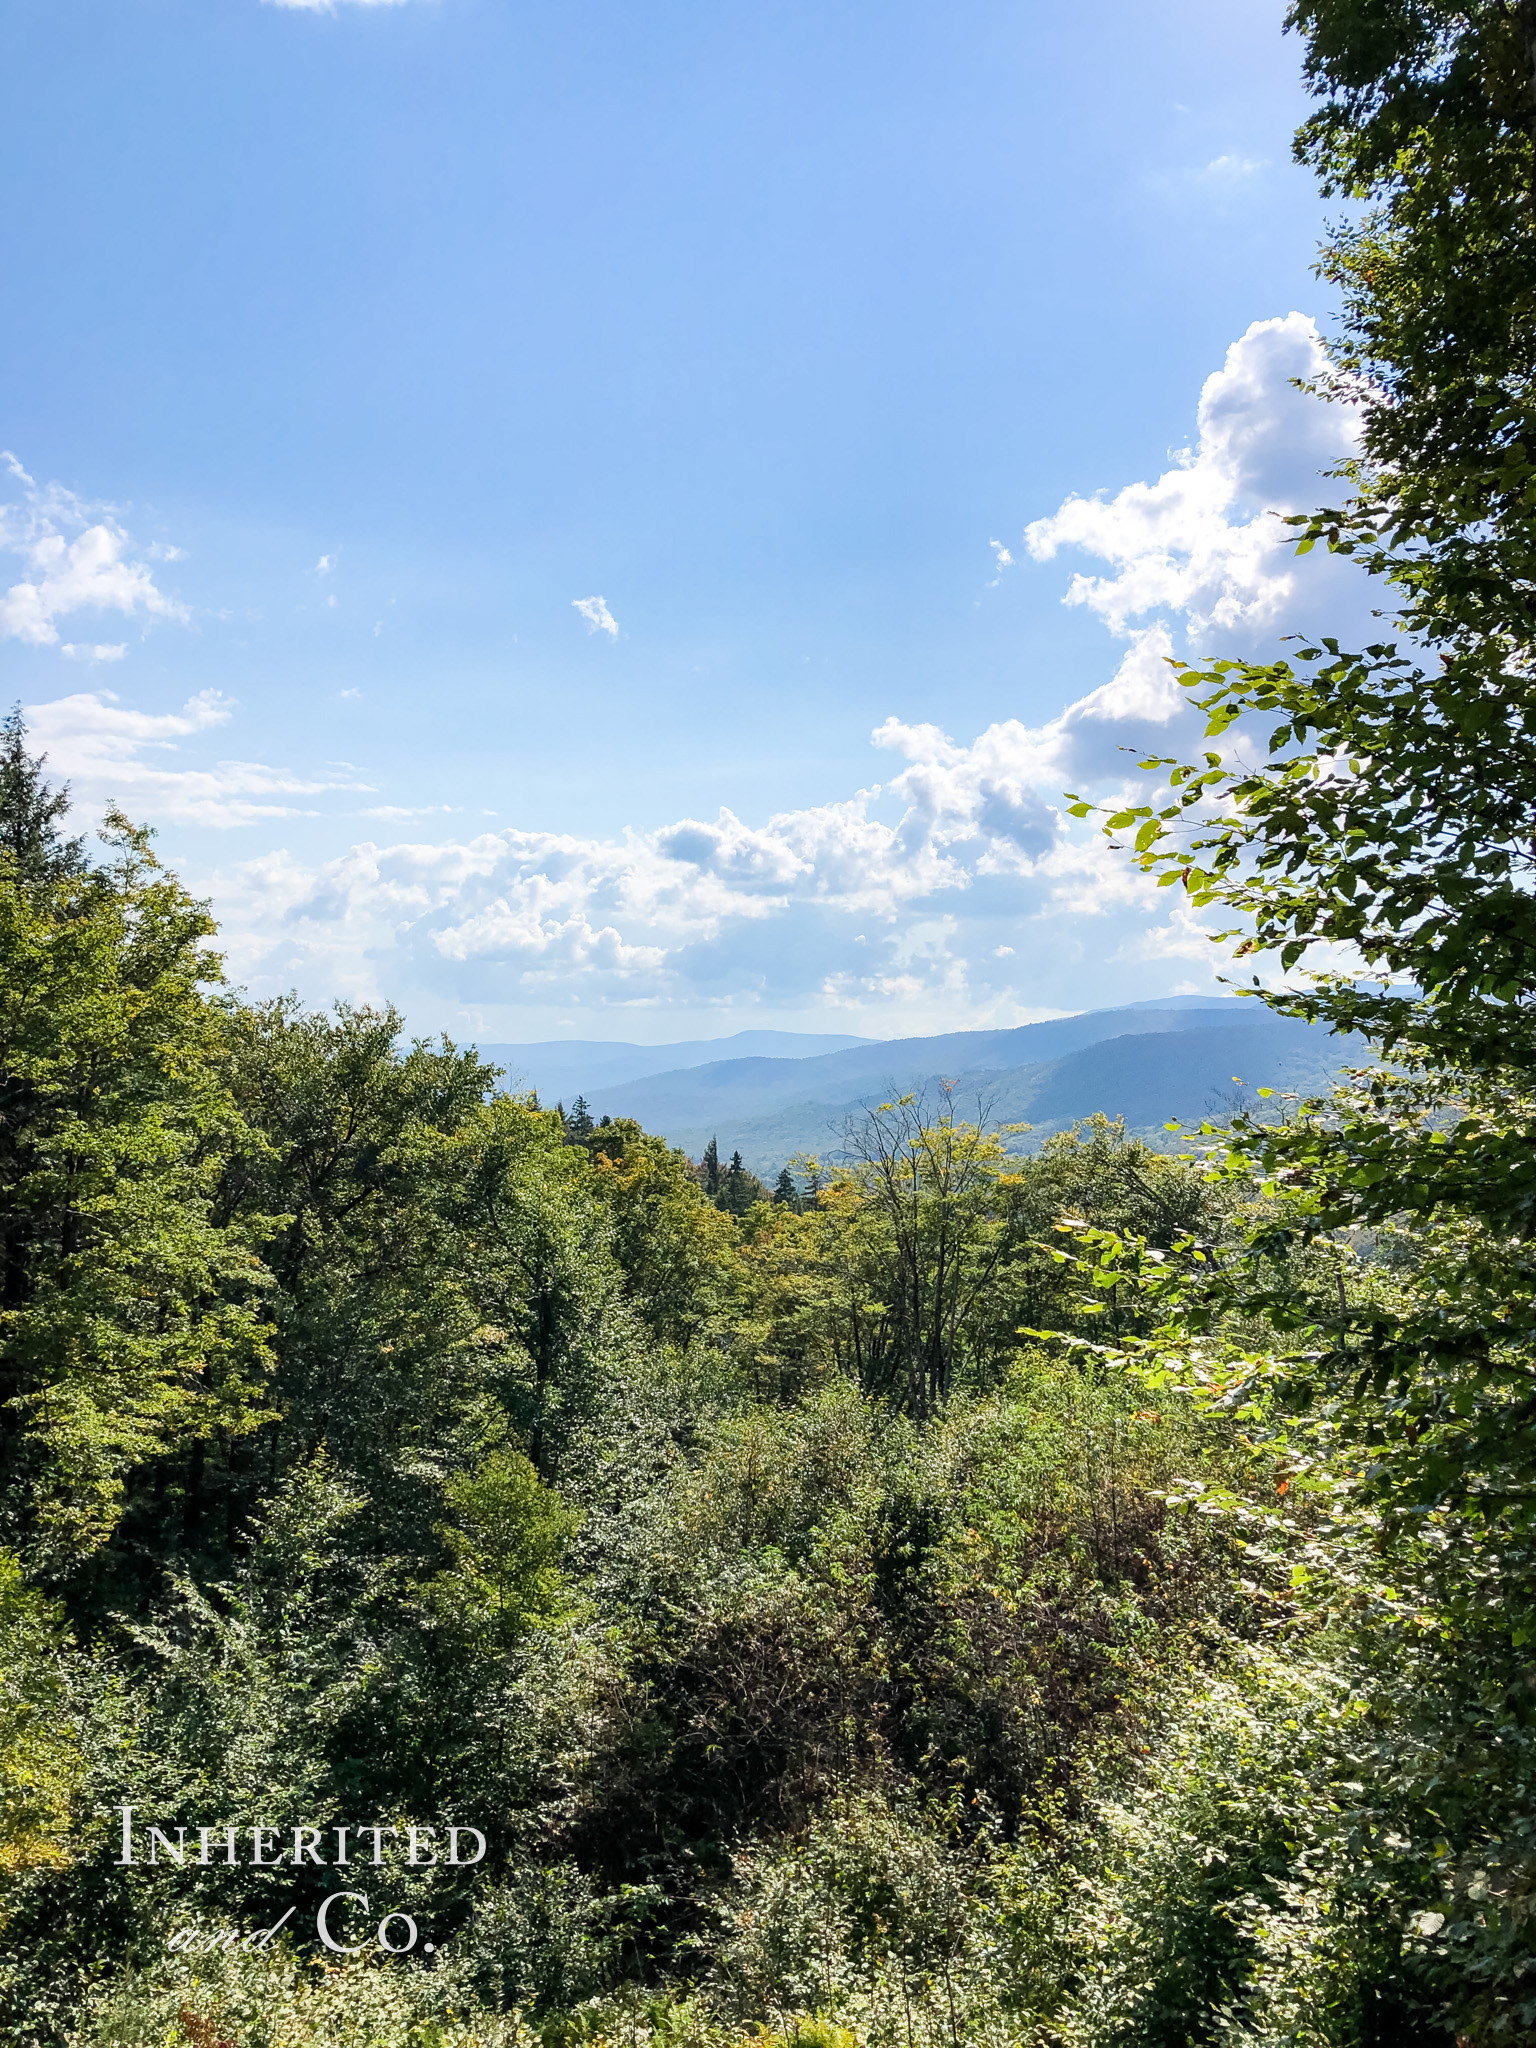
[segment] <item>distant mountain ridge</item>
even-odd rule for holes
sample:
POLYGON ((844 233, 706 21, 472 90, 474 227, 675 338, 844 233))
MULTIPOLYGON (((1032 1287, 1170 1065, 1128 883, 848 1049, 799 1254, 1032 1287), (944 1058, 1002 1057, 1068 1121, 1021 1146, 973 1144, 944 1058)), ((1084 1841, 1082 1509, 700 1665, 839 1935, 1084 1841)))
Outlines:
POLYGON ((614 1041, 561 1040, 519 1044, 486 1044, 479 1046, 480 1055, 504 1068, 508 1085, 533 1087, 550 1103, 616 1085, 657 1073, 685 1069, 720 1060, 731 1047, 737 1057, 767 1056, 796 1059, 877 1042, 848 1034, 814 1034, 767 1030, 745 1030, 724 1038, 650 1046, 614 1041))
MULTIPOLYGON (((1327 1087, 1341 1066, 1362 1057, 1363 1047, 1238 998, 1170 998, 1015 1027, 884 1041, 855 1040, 789 1057, 743 1051, 735 1057, 697 1060, 696 1053, 760 1037, 796 1040, 793 1034, 738 1034, 735 1039, 656 1048, 593 1046, 592 1053, 683 1055, 667 1068, 611 1079, 575 1064, 563 1071, 587 1077, 562 1090, 537 1081, 545 1100, 584 1094, 594 1114, 632 1117, 697 1158, 713 1136, 724 1155, 738 1149, 755 1172, 772 1176, 796 1152, 834 1157, 841 1148, 840 1128, 862 1108, 894 1095, 956 1082, 963 1108, 981 1104, 992 1121, 1030 1123, 1026 1147, 1096 1111, 1124 1118, 1129 1129, 1157 1133, 1172 1118, 1188 1123, 1229 1112, 1234 1097, 1262 1084, 1306 1094, 1327 1087)), ((585 1049, 556 1047, 486 1047, 481 1050, 517 1072, 516 1056, 554 1052, 580 1054, 585 1049)))
MULTIPOLYGON (((993 1123, 1029 1123, 1030 1133, 1015 1140, 1021 1150, 1033 1150, 1049 1136, 1097 1112, 1123 1118, 1128 1129, 1161 1144, 1178 1142, 1162 1129, 1170 1120, 1196 1127, 1203 1118, 1226 1119, 1238 1098, 1252 1103, 1257 1085, 1308 1095, 1328 1088, 1341 1065, 1361 1056, 1362 1048, 1330 1039, 1321 1031, 1293 1020, 1278 1019, 1224 1029, 1131 1034, 1078 1049, 1054 1061, 956 1076, 961 1113, 983 1112, 993 1123)), ((664 1135, 696 1157, 715 1135, 723 1152, 736 1148, 759 1175, 771 1175, 796 1153, 813 1152, 834 1161, 844 1149, 844 1127, 865 1107, 893 1091, 875 1091, 843 1104, 800 1102, 758 1115, 691 1123, 669 1119, 664 1135)), ((934 1077, 912 1077, 907 1088, 933 1090, 934 1077)))
POLYGON ((587 1091, 595 1111, 636 1118, 648 1128, 664 1131, 681 1117, 692 1123, 716 1115, 741 1118, 799 1101, 844 1105, 867 1093, 899 1091, 939 1075, 950 1078, 1005 1071, 1059 1057, 1113 1037, 1232 1026, 1253 1013, 1236 999, 1209 999, 1204 1004, 1176 1010, 1150 1005, 1091 1012, 1021 1026, 865 1043, 846 1049, 801 1058, 735 1058, 691 1066, 684 1072, 658 1072, 630 1083, 587 1091))

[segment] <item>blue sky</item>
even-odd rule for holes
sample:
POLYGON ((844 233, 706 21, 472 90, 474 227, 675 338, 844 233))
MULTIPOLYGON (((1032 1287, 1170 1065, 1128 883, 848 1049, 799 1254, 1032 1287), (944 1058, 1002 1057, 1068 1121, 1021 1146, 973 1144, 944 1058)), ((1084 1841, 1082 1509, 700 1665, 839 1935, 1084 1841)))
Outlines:
POLYGON ((1211 984, 1220 962, 1189 925, 1061 819, 1061 787, 1123 781, 1123 745, 1188 743, 1159 662, 1169 648, 1252 646, 1290 623, 1348 624, 1361 602, 1332 567, 1288 564, 1265 509, 1309 502, 1346 423, 1290 388, 1329 309, 1310 270, 1323 210, 1288 149, 1305 101, 1271 0, 775 4, 532 5, 513 0, 341 0, 332 8, 251 0, 14 0, 0 75, 5 204, 3 679, 89 814, 111 795, 157 828, 162 849, 225 917, 233 970, 255 990, 398 1001, 413 1026, 492 1038, 698 1036, 764 1025, 886 1033, 996 1022, 1211 984))

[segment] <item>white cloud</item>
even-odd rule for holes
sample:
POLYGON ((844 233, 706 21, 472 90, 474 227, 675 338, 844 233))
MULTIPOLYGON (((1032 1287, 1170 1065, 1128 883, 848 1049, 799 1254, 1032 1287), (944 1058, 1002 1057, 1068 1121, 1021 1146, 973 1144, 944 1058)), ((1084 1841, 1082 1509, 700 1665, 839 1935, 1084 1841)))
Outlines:
POLYGON ((439 804, 426 806, 408 807, 385 805, 365 808, 357 812, 359 816, 384 820, 400 820, 442 814, 456 814, 462 812, 462 806, 439 804))
MULTIPOLYGON (((1291 536, 1272 513, 1311 505, 1323 490, 1318 474, 1349 448, 1350 416, 1294 388, 1322 363, 1314 323, 1297 313, 1252 325, 1201 390, 1195 441, 1155 481, 1068 502, 1027 529, 1026 545, 1037 562, 1069 549, 1086 560, 1067 590, 1126 644, 1110 678, 1039 725, 1004 719, 965 743, 935 725, 888 718, 871 738, 899 763, 893 776, 842 799, 753 821, 730 810, 608 839, 504 829, 442 844, 363 845, 313 867, 276 855, 228 878, 244 967, 260 981, 369 994, 435 991, 436 1000, 530 1015, 546 1004, 840 1011, 876 1024, 967 1021, 1151 992, 1188 961, 1216 975, 1222 960, 1181 891, 1160 891, 1092 828, 1064 816, 1063 791, 1149 793, 1135 760, 1189 749, 1199 731, 1167 666, 1176 651, 1242 650, 1340 600, 1339 564, 1295 561, 1291 536)), ((604 601, 575 601, 592 630, 617 631, 604 601)), ((1010 551, 992 542, 999 573, 1010 551)))
MULTIPOLYGON (((79 613, 109 611, 152 618, 186 620, 188 608, 162 592, 110 507, 88 503, 57 484, 40 488, 11 452, 3 452, 6 473, 24 487, 22 500, 0 504, 0 549, 22 558, 28 573, 0 594, 0 636, 39 646, 61 645, 58 620, 79 613)), ((69 642, 65 650, 78 654, 83 643, 69 642)), ((94 648, 88 658, 112 659, 94 648)))
POLYGON ((1265 160, 1255 160, 1231 154, 1223 154, 1205 165, 1197 175, 1203 180, 1218 184, 1234 184, 1267 168, 1265 160))
MULTIPOLYGON (((895 774, 844 799, 747 821, 730 809, 612 838, 501 828, 443 842, 361 843, 327 861, 271 852, 210 880, 236 973, 262 991, 297 985, 312 999, 390 997, 429 1017, 464 1004, 537 1013, 550 1006, 821 1012, 936 1028, 986 1016, 1007 1023, 1090 999, 1096 976, 1111 1000, 1126 994, 1126 974, 1154 977, 1140 992, 1157 993, 1161 961, 1186 953, 1197 931, 1184 911, 1062 813, 1065 781, 1103 788, 1133 779, 1116 742, 1162 740, 1180 710, 1142 636, 1110 681, 1040 727, 1004 720, 965 744, 935 726, 888 719, 871 737, 897 760, 895 774)), ((172 712, 139 712, 101 691, 28 707, 32 736, 87 809, 113 798, 149 821, 228 825, 305 813, 292 799, 360 787, 341 762, 314 778, 243 761, 189 762, 184 754, 231 718, 230 703, 207 691, 172 712)), ((378 805, 362 813, 389 825, 449 812, 450 807, 378 805)))
POLYGON ((96 662, 110 662, 122 659, 127 653, 126 643, 105 643, 87 644, 65 643, 60 646, 60 653, 66 658, 96 662))
POLYGON ((226 760, 190 767, 179 762, 179 743, 226 724, 233 707, 214 690, 201 691, 173 713, 146 713, 123 706, 112 692, 86 692, 23 707, 33 745, 48 756, 49 770, 70 784, 77 811, 98 814, 107 802, 116 802, 136 818, 152 823, 181 823, 225 827, 302 814, 292 803, 270 800, 364 787, 358 783, 314 779, 257 763, 226 760))
POLYGON ((588 623, 589 632, 603 631, 616 639, 619 628, 602 595, 573 600, 572 604, 588 623))
POLYGON ((1358 574, 1324 556, 1296 561, 1294 533, 1274 515, 1310 508, 1325 493, 1319 474, 1351 449, 1354 421, 1348 410, 1319 401, 1293 384, 1316 375, 1325 360, 1312 319, 1295 313, 1255 323, 1229 348, 1224 366, 1207 378, 1199 402, 1198 437, 1155 482, 1128 485, 1112 497, 1070 498, 1052 516, 1032 522, 1024 535, 1030 555, 1041 562, 1068 548, 1107 562, 1114 575, 1076 574, 1065 601, 1088 606, 1117 634, 1127 635, 1152 614, 1183 622, 1190 652, 1212 652, 1218 635, 1229 652, 1235 635, 1252 641, 1306 626, 1312 613, 1340 623, 1340 600, 1359 612, 1358 574))
MULTIPOLYGON (((1159 890, 1095 830, 1066 816, 1063 792, 1150 794, 1136 759, 1188 751, 1199 733, 1167 665, 1179 648, 1241 651, 1338 597, 1337 565, 1292 559, 1288 537, 1264 508, 1308 505, 1320 492, 1317 472, 1341 451, 1349 417, 1291 387, 1319 361, 1312 323, 1297 315, 1252 326, 1201 391, 1197 439, 1154 481, 1066 504, 1028 529, 1028 551, 1042 562, 1069 548, 1085 559, 1068 592, 1124 643, 1108 678, 1041 723, 1002 719, 966 741, 932 723, 887 718, 871 736, 893 772, 844 797, 755 819, 729 808, 615 836, 467 827, 446 841, 387 835, 319 860, 274 850, 209 878, 235 972, 261 992, 296 986, 311 1000, 393 998, 425 1025, 471 1014, 486 1037, 537 1035, 574 1006, 708 1018, 837 1016, 876 1032, 1020 1021, 1048 1012, 1213 984, 1224 960, 1181 890, 1159 890)), ((230 707, 208 692, 171 714, 138 714, 100 692, 33 708, 33 727, 63 772, 151 817, 229 823, 288 813, 292 798, 359 786, 239 762, 187 763, 174 754, 227 719, 230 707)), ((390 826, 446 810, 400 804, 362 813, 390 826)), ((574 601, 592 630, 618 633, 604 600, 574 601)))
POLYGON ((1136 648, 1112 681, 1040 728, 1005 720, 964 744, 936 727, 886 720, 873 739, 900 758, 895 775, 843 799, 748 821, 730 809, 612 838, 502 828, 444 842, 364 843, 314 864, 278 852, 244 864, 215 885, 236 970, 256 987, 403 1000, 416 1012, 465 1004, 487 1010, 601 1006, 839 1012, 878 1021, 1012 1021, 1078 1000, 1098 976, 1113 1000, 1136 973, 1154 994, 1162 959, 1181 953, 1193 929, 1184 911, 1062 813, 1064 776, 1126 784, 1135 773, 1106 740, 1164 728, 1179 706, 1136 648))
POLYGON ((322 576, 329 574, 335 568, 336 556, 327 553, 320 556, 315 566, 314 574, 322 576))

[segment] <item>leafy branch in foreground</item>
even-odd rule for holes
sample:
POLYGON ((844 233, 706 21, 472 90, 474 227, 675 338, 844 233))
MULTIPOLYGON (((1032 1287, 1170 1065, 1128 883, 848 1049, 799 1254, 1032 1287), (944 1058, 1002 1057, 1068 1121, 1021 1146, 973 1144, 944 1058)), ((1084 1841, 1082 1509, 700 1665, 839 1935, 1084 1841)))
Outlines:
POLYGON ((1326 544, 1374 577, 1390 624, 1360 652, 1324 636, 1284 661, 1219 660, 1180 668, 1209 743, 1197 761, 1144 761, 1164 793, 1108 812, 1142 869, 1228 916, 1238 957, 1277 965, 1282 985, 1252 988, 1270 1008, 1365 1037, 1387 1063, 1273 1121, 1243 1115, 1208 1148, 1207 1171, 1236 1195, 1220 1245, 1183 1241, 1161 1256, 1131 1236, 1080 1229, 1067 1261, 1088 1293, 1155 1304, 1162 1326, 1142 1351, 1113 1353, 1161 1399, 1178 1391, 1239 1426, 1278 1471, 1269 1509, 1190 1484, 1185 1501, 1232 1526, 1279 1613, 1316 1641, 1337 1641, 1362 1709, 1327 1827, 1253 1919, 1263 1994, 1243 2017, 1244 2039, 1402 2039, 1348 2008, 1346 1979, 1376 1943, 1391 1979, 1412 1993, 1400 2024, 1476 2042, 1533 2039, 1527 1918, 1536 1888, 1536 1727, 1529 1660, 1536 1627, 1536 449, 1536 6, 1499 0, 1297 0, 1288 19, 1308 36, 1307 77, 1323 103, 1297 140, 1327 189, 1371 209, 1332 236, 1322 262, 1345 304, 1325 391, 1358 409, 1361 453, 1343 468, 1349 499, 1299 521, 1298 553, 1326 544), (1311 1976, 1311 1990, 1263 2032, 1268 1987, 1311 1976), (1358 1928, 1324 1968, 1321 1929, 1358 1928), (1235 750, 1251 726, 1263 734, 1256 763, 1235 750))

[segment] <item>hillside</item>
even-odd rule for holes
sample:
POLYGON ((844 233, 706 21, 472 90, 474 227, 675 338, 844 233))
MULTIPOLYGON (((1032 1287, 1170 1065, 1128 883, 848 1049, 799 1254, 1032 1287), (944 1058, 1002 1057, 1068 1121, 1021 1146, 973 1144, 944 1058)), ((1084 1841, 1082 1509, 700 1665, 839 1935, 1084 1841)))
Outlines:
MULTIPOLYGON (((944 1076, 958 1084, 962 1111, 974 1115, 978 1107, 993 1122, 1028 1122, 1032 1127, 1019 1148, 1032 1151, 1047 1136, 1099 1111, 1125 1120, 1128 1129, 1164 1144, 1163 1124, 1227 1115, 1238 1099, 1252 1100, 1258 1086, 1305 1093, 1318 1091, 1360 1049, 1304 1024, 1245 1012, 1245 1020, 1216 1031, 1207 1027, 1125 1033, 1055 1058, 1009 1067, 980 1067, 944 1076)), ((898 1092, 936 1089, 944 1068, 905 1072, 892 1088, 876 1088, 835 1101, 805 1097, 767 1109, 730 1115, 726 1088, 701 1089, 700 1101, 714 1100, 702 1114, 663 1120, 652 1112, 647 1124, 696 1157, 714 1136, 723 1155, 737 1148, 758 1175, 773 1174, 795 1153, 812 1152, 834 1159, 842 1148, 843 1127, 865 1107, 898 1092)))
POLYGON ((757 1173, 773 1173, 797 1152, 836 1153, 841 1128, 862 1106, 949 1080, 995 1121, 1029 1121, 1034 1127, 1024 1146, 1098 1110, 1124 1118, 1130 1129, 1158 1132, 1169 1119, 1196 1120, 1229 1104, 1234 1081, 1305 1090, 1325 1085, 1342 1051, 1320 1032, 1237 999, 1171 998, 1013 1027, 883 1041, 837 1041, 786 1033, 741 1033, 730 1039, 644 1048, 597 1043, 482 1048, 550 1099, 585 1095, 595 1115, 632 1118, 698 1157, 712 1136, 726 1153, 738 1149, 757 1173), (733 1057, 701 1058, 728 1047, 733 1057))
POLYGON ((691 1068, 721 1060, 729 1047, 731 1058, 764 1057, 794 1060, 877 1043, 854 1035, 805 1033, 770 1030, 744 1030, 726 1038, 645 1045, 615 1041, 563 1040, 516 1044, 483 1044, 480 1053, 504 1069, 508 1085, 534 1088, 550 1104, 618 1085, 650 1075, 691 1068))
POLYGON ((660 1132, 719 1118, 734 1122, 760 1118, 775 1110, 809 1102, 837 1107, 908 1089, 935 1075, 960 1076, 1007 1071, 1055 1059, 1116 1036, 1232 1027, 1252 1015, 1247 1005, 1231 999, 1194 1000, 1175 1009, 1154 1003, 1086 1013, 1021 1026, 871 1042, 805 1058, 731 1058, 699 1064, 677 1062, 680 1071, 657 1072, 633 1082, 582 1088, 596 1112, 633 1118, 660 1132))

